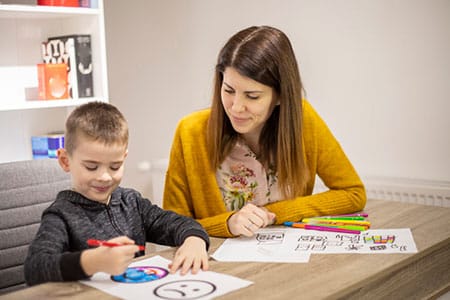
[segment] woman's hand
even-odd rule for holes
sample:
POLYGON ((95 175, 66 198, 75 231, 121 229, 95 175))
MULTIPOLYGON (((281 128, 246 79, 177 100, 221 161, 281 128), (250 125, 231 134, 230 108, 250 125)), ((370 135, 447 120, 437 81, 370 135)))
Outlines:
POLYGON ((200 268, 205 271, 209 268, 208 255, 206 248, 206 244, 204 240, 196 236, 189 236, 179 248, 176 252, 173 260, 171 264, 169 264, 170 273, 175 273, 181 267, 180 275, 184 275, 192 268, 191 274, 196 274, 200 268))
POLYGON ((249 237, 253 236, 256 231, 261 228, 265 227, 274 223, 276 215, 263 207, 259 207, 251 203, 248 203, 238 211, 231 216, 227 221, 228 227, 231 233, 236 236, 243 235, 249 237))

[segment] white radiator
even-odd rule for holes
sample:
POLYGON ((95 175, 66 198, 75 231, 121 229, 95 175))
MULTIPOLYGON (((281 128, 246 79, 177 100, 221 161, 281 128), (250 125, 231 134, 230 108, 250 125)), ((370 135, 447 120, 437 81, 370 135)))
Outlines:
MULTIPOLYGON (((413 203, 427 205, 446 207, 450 207, 450 182, 446 181, 438 181, 385 177, 363 177, 362 179, 365 185, 368 199, 374 199, 396 201, 413 203)), ((152 191, 153 195, 152 200, 161 207, 165 174, 168 166, 168 159, 159 159, 151 162, 150 166, 152 185, 152 191)), ((318 177, 315 184, 314 193, 322 192, 327 190, 326 187, 318 177)))
MULTIPOLYGON (((367 177, 362 179, 365 185, 368 199, 375 199, 414 203, 419 204, 446 207, 450 207, 450 182, 442 181, 421 180, 413 179, 382 177, 367 177)), ((327 189, 322 182, 318 179, 315 186, 314 192, 321 192, 327 189)))

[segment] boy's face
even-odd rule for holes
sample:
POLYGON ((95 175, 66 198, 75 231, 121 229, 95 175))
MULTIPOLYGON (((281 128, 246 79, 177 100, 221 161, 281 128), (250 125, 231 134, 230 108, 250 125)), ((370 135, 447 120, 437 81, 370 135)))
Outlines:
POLYGON ((70 156, 64 149, 60 149, 58 153, 58 159, 61 166, 65 171, 71 173, 72 181, 72 189, 87 198, 91 200, 107 204, 111 194, 119 185, 123 176, 124 170, 124 162, 127 155, 127 146, 118 144, 106 145, 101 142, 91 140, 84 137, 77 137, 77 146, 70 156))

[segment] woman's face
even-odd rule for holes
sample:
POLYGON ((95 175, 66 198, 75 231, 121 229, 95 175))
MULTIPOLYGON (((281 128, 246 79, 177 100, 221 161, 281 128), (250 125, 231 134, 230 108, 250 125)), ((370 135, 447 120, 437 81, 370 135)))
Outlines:
POLYGON ((223 77, 223 81, 221 89, 221 99, 226 113, 229 118, 234 129, 246 139, 258 139, 264 125, 272 113, 274 108, 277 104, 275 94, 272 88, 247 77, 240 75, 237 70, 231 67, 227 67, 224 72, 223 77))

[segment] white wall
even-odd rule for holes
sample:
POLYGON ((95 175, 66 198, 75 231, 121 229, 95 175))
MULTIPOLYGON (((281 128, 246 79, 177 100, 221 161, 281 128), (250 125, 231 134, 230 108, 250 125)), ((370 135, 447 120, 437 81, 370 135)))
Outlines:
POLYGON ((446 181, 450 181, 450 103, 450 1, 446 0, 261 0, 234 1, 202 0, 179 1, 175 0, 145 0, 123 1, 105 1, 105 12, 110 98, 125 114, 131 126, 131 137, 125 185, 135 187, 149 197, 151 190, 149 172, 138 171, 138 163, 168 157, 175 127, 181 117, 197 109, 209 106, 213 70, 218 52, 227 39, 237 31, 251 25, 270 25, 280 28, 290 37, 297 55, 308 98, 329 125, 362 176, 383 176, 446 181))

